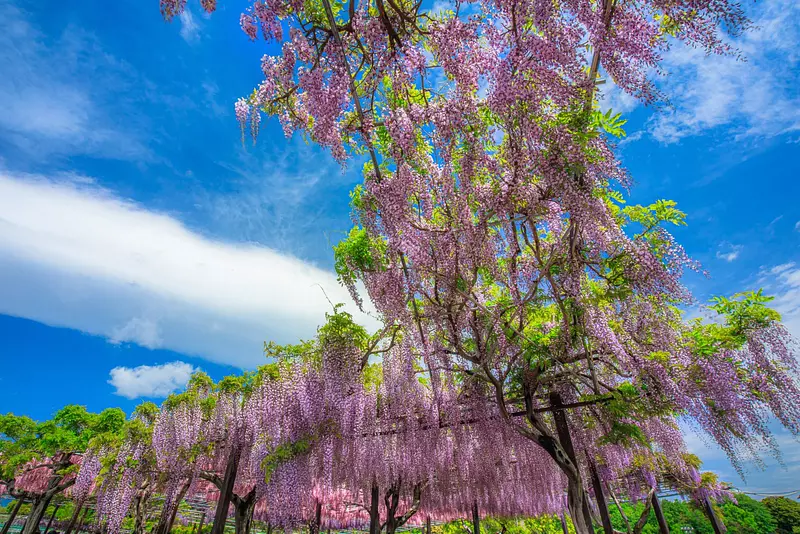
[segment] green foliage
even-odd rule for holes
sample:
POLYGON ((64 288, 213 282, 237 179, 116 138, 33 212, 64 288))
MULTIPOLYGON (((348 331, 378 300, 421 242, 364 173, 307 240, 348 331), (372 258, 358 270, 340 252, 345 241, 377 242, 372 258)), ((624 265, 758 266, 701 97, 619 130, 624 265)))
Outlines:
POLYGON ((361 350, 365 350, 370 339, 369 335, 365 328, 354 322, 351 314, 341 310, 343 304, 339 303, 334 306, 334 313, 326 313, 326 321, 318 330, 318 338, 319 342, 322 347, 355 347, 361 350))
POLYGON ((777 530, 778 534, 791 534, 800 532, 800 503, 785 497, 768 497, 762 500, 763 505, 767 508, 777 524, 777 530))
POLYGON ((31 460, 50 457, 58 453, 79 453, 85 451, 91 441, 102 436, 120 435, 125 425, 125 414, 119 408, 107 409, 98 414, 88 412, 84 406, 68 405, 58 411, 50 421, 36 422, 27 417, 12 414, 0 415, 0 479, 7 480, 13 477, 19 467, 31 460))
MULTIPOLYGON (((726 526, 729 534, 776 534, 775 522, 765 504, 742 494, 736 494, 736 502, 726 501, 719 506, 720 518, 726 526)), ((691 527, 694 534, 713 534, 713 527, 702 509, 694 503, 676 500, 662 500, 661 505, 671 533, 681 534, 684 527, 691 527)), ((644 509, 644 503, 631 504, 622 502, 621 507, 631 524, 635 523, 644 509)), ((615 531, 625 532, 626 528, 619 511, 611 502, 609 511, 615 531)), ((652 509, 642 534, 659 534, 658 522, 652 509)))
POLYGON ((382 269, 386 251, 386 244, 381 240, 370 237, 366 230, 355 226, 345 239, 334 246, 334 267, 341 283, 354 284, 356 280, 356 272, 372 272, 382 269))
POLYGON ((771 513, 764 503, 755 500, 748 496, 743 494, 736 495, 736 503, 729 501, 722 503, 720 508, 724 517, 725 524, 731 534, 766 534, 776 532, 777 524, 771 513))
POLYGON ((717 313, 719 317, 719 322, 709 323, 704 323, 699 319, 692 320, 688 338, 689 347, 696 356, 701 357, 713 355, 722 350, 733 350, 741 348, 748 341, 748 336, 754 332, 772 325, 780 321, 780 316, 777 312, 765 305, 774 298, 767 296, 760 290, 738 293, 729 298, 725 297, 714 297, 709 308, 717 313))
POLYGON ((275 470, 282 464, 290 460, 296 456, 304 454, 309 451, 314 440, 310 437, 293 442, 282 444, 278 446, 262 460, 261 465, 266 482, 268 482, 275 470))
POLYGON ((602 130, 612 136, 620 138, 625 136, 626 134, 622 127, 627 123, 627 119, 621 119, 622 113, 612 114, 612 110, 609 108, 605 114, 598 110, 594 110, 591 117, 590 125, 593 130, 602 130))

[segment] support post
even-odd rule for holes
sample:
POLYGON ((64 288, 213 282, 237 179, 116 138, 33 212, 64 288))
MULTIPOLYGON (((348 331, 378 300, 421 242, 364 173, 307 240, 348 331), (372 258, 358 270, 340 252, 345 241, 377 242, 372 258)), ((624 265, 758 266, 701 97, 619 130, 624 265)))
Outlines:
POLYGON ((202 534, 202 530, 205 522, 206 516, 207 511, 204 510, 201 516, 197 532, 197 534, 202 534))
POLYGON ((84 512, 78 524, 78 527, 77 532, 79 532, 82 530, 87 518, 90 509, 89 507, 85 507, 84 512))
POLYGON ((431 523, 430 516, 428 516, 426 517, 425 528, 425 534, 431 534, 431 523))
POLYGON ((706 513, 710 520, 715 533, 716 534, 726 534, 727 529, 721 519, 717 515, 710 500, 707 495, 704 499, 704 506, 706 513))
POLYGON ((566 520, 565 513, 562 511, 560 515, 561 524, 562 528, 562 534, 569 534, 569 531, 568 526, 566 520))
POLYGON ((613 526, 612 525, 604 490, 596 465, 594 461, 590 461, 590 466, 593 488, 598 508, 601 518, 604 534, 614 534, 613 526))
POLYGON ((17 500, 15 505, 0 532, 2 534, 7 534, 17 515, 24 501, 24 497, 19 497, 17 500))
POLYGON ((652 492, 652 506, 658 522, 660 534, 669 534, 669 528, 665 518, 663 512, 660 502, 657 495, 657 491, 652 492))
POLYGON ((77 523, 81 510, 83 509, 84 503, 82 500, 80 503, 76 502, 76 506, 68 524, 65 534, 71 534, 77 523))
POLYGON ((59 508, 60 508, 61 504, 60 503, 55 505, 54 509, 49 519, 45 529, 44 534, 48 534, 51 525, 59 508))
POLYGON ((473 534, 480 534, 480 516, 479 518, 477 499, 475 499, 473 503, 472 517, 473 521, 473 534))

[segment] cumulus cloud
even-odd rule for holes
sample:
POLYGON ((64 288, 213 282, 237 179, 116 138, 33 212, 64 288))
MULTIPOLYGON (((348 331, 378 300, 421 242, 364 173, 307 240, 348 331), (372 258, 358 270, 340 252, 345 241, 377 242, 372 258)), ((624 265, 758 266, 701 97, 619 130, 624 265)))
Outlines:
POLYGON ((800 4, 793 0, 777 0, 758 5, 758 12, 754 16, 755 28, 733 42, 747 61, 740 61, 733 57, 708 56, 703 50, 677 45, 665 56, 664 67, 668 74, 661 84, 674 106, 671 110, 654 113, 649 124, 649 131, 655 139, 664 143, 673 143, 687 136, 696 135, 720 126, 728 126, 737 136, 757 136, 768 137, 800 129, 800 95, 796 89, 800 76, 796 44, 800 39, 800 4))
POLYGON ((115 343, 132 342, 151 348, 164 348, 246 368, 261 362, 264 339, 285 343, 312 336, 332 303, 345 302, 358 321, 373 329, 379 325, 375 319, 356 310, 346 290, 338 284, 333 273, 269 248, 212 240, 191 231, 173 217, 150 211, 94 186, 91 181, 0 173, 0 313, 36 320, 49 325, 67 327, 104 337, 115 343))
POLYGON ((175 391, 184 387, 192 374, 196 369, 191 365, 184 362, 177 361, 170 363, 153 366, 142 365, 134 368, 122 367, 117 367, 111 370, 108 382, 116 388, 115 394, 131 399, 144 397, 151 398, 163 398, 175 391))

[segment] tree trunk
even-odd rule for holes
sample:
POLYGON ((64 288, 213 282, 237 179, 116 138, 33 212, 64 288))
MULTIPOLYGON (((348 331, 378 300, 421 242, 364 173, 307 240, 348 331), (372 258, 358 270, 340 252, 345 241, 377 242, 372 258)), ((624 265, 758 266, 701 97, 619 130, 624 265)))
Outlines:
POLYGON ((473 529, 473 534, 480 534, 480 520, 478 511, 478 507, 477 500, 474 500, 473 505, 472 513, 473 529))
POLYGON ((78 520, 80 513, 83 508, 84 501, 74 503, 76 506, 68 524, 65 534, 71 534, 78 520))
POLYGON ((426 516, 425 529, 425 534, 431 534, 431 525, 430 516, 428 516, 427 518, 426 516))
POLYGON ((703 506, 708 517, 711 523, 714 530, 715 534, 724 534, 728 531, 724 524, 721 520, 717 515, 714 509, 710 499, 706 496, 704 499, 703 506))
POLYGON ((34 504, 22 530, 20 534, 39 534, 39 525, 52 499, 53 495, 49 490, 34 504))
POLYGON ((669 528, 665 518, 664 517, 660 502, 657 495, 657 491, 653 491, 651 500, 653 509, 657 519, 659 525, 659 529, 661 534, 669 534, 669 528))
POLYGON ((235 506, 235 530, 236 534, 249 534, 252 521, 252 517, 254 508, 254 504, 252 501, 249 505, 243 506, 235 506))
POLYGON ((590 466, 593 488, 597 504, 603 527, 604 534, 614 534, 614 532, 605 496, 604 488, 595 464, 594 461, 590 461, 590 466))
POLYGON ((370 518, 370 527, 369 534, 380 534, 380 530, 379 501, 379 489, 376 482, 374 480, 371 487, 370 506, 369 512, 370 518))
POLYGON ((584 487, 572 441, 566 416, 564 409, 559 409, 563 404, 560 394, 556 392, 550 392, 550 402, 558 436, 559 445, 547 436, 542 436, 539 442, 557 463, 568 478, 568 508, 577 534, 593 534, 593 529, 588 495, 584 487), (567 458, 562 457, 565 453, 567 458))
POLYGON ((57 512, 61 505, 62 504, 59 504, 55 505, 54 509, 47 524, 45 529, 44 534, 48 534, 50 527, 51 526, 57 512))
POLYGON ((145 514, 150 495, 149 491, 144 490, 137 495, 135 499, 133 510, 134 516, 134 523, 133 534, 144 534, 146 526, 145 514))
MULTIPOLYGON (((236 534, 249 534, 252 522, 252 518, 255 506, 255 500, 256 490, 255 487, 244 497, 239 497, 233 493, 232 500, 235 510, 235 530, 236 534)), ((319 521, 319 516, 316 520, 319 521)))
POLYGON ((321 525, 321 502, 318 500, 316 500, 315 509, 315 516, 309 524, 309 534, 319 534, 321 525))
POLYGON ((227 464, 218 502, 211 534, 224 534, 224 531, 237 474, 239 459, 239 449, 233 448, 230 453, 227 464))
POLYGON ((171 507, 162 509, 158 523, 153 531, 153 534, 169 534, 171 530, 179 507, 189 487, 191 481, 187 480, 177 495, 174 503, 171 507))
MULTIPOLYGON (((641 534, 647 522, 652 505, 655 498, 655 488, 648 495, 645 501, 645 506, 643 511, 632 529, 633 534, 641 534)), ((662 518, 659 521, 659 529, 662 528, 663 515, 659 506, 659 516, 662 518)), ((666 526, 666 521, 663 521, 664 528, 667 528, 666 532, 662 531, 662 534, 669 534, 668 528, 666 526)))
POLYGON ((17 501, 8 518, 2 528, 0 534, 8 534, 9 530, 15 519, 24 501, 24 500, 21 496, 17 501))

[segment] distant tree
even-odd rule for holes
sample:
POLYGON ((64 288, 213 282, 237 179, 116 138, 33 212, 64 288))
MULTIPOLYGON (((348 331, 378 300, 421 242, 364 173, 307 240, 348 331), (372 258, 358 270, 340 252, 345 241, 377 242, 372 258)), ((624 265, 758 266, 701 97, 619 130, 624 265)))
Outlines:
POLYGON ((776 522, 777 524, 777 532, 780 534, 795 534, 800 533, 800 503, 789 499, 785 497, 768 497, 762 501, 776 522))
POLYGON ((777 523, 764 503, 757 501, 746 495, 742 494, 735 495, 736 502, 731 501, 727 501, 721 504, 721 508, 724 516, 724 522, 731 534, 775 534, 777 527, 777 523))
POLYGON ((86 450, 90 440, 102 434, 112 434, 120 432, 125 422, 125 414, 118 408, 105 410, 100 413, 89 413, 84 406, 68 405, 58 411, 51 420, 38 423, 27 417, 10 414, 0 415, 0 483, 5 485, 11 495, 32 500, 32 507, 21 534, 32 534, 38 532, 40 522, 53 498, 74 484, 82 453, 86 450))

